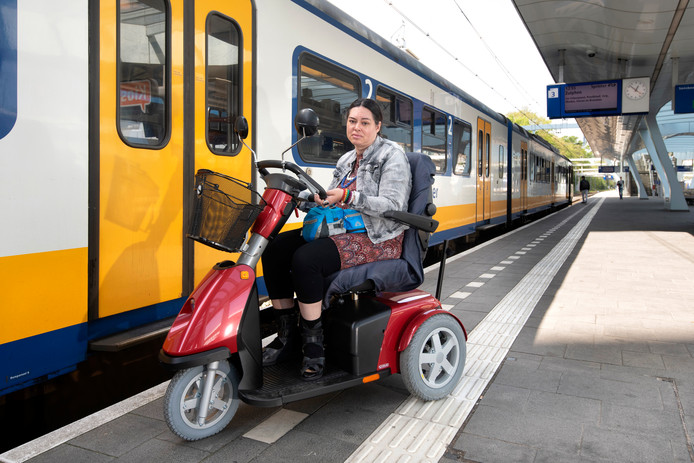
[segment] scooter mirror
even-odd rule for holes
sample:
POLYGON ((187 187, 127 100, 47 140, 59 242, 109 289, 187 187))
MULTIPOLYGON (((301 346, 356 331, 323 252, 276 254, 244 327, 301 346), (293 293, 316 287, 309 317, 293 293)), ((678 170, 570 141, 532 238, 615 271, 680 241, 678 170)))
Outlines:
POLYGON ((303 108, 297 114, 295 120, 295 127, 300 136, 310 137, 317 132, 319 124, 319 118, 316 112, 309 108, 303 108))
POLYGON ((247 120, 244 116, 239 116, 235 119, 234 126, 234 132, 238 135, 240 139, 246 139, 248 135, 249 128, 247 120))

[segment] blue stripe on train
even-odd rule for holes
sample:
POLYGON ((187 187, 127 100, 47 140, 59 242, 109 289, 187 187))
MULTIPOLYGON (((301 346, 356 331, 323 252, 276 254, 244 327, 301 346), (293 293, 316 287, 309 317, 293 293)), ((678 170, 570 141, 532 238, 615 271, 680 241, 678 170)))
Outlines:
POLYGON ((91 322, 83 323, 0 345, 0 395, 11 392, 74 370, 78 364, 87 358, 89 341, 120 332, 176 315, 187 298, 178 298, 173 300, 107 317, 91 322))

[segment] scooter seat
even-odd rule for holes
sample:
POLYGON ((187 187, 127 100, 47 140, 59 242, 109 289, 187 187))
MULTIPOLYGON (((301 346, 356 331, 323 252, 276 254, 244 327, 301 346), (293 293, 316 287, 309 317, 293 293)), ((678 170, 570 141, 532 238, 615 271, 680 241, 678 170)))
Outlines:
MULTIPOLYGON (((423 262, 428 246, 428 239, 431 234, 410 226, 404 233, 402 252, 400 259, 384 260, 361 265, 339 271, 329 276, 326 280, 327 289, 323 303, 325 308, 329 307, 333 296, 351 294, 355 292, 372 291, 379 293, 384 291, 395 292, 408 291, 419 287, 424 280, 423 262)), ((409 162, 412 175, 412 186, 408 206, 408 212, 430 218, 435 211, 432 201, 432 187, 436 170, 434 163, 429 156, 419 153, 406 153, 409 162)))

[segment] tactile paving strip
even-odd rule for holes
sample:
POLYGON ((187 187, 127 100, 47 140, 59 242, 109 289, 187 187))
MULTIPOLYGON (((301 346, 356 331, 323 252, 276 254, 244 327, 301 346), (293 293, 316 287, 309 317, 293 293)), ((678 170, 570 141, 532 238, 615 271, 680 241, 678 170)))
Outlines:
MULTIPOLYGON (((506 356, 511 346, 544 292, 583 234, 604 200, 603 197, 544 258, 537 264, 528 273, 470 333, 467 342, 467 356, 465 370, 460 382, 448 398, 434 402, 426 402, 411 396, 402 403, 346 461, 351 462, 437 462, 457 433, 506 356)), ((565 224, 575 216, 578 211, 541 236, 545 238, 565 224)))

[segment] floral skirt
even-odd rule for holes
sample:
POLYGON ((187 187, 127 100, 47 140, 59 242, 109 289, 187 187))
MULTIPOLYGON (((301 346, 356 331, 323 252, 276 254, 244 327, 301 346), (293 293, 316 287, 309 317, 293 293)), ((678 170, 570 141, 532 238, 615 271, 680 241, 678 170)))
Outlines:
POLYGON ((382 260, 396 259, 401 257, 404 232, 389 240, 376 244, 369 239, 367 233, 347 233, 329 237, 335 242, 339 252, 342 270, 354 266, 382 260))

